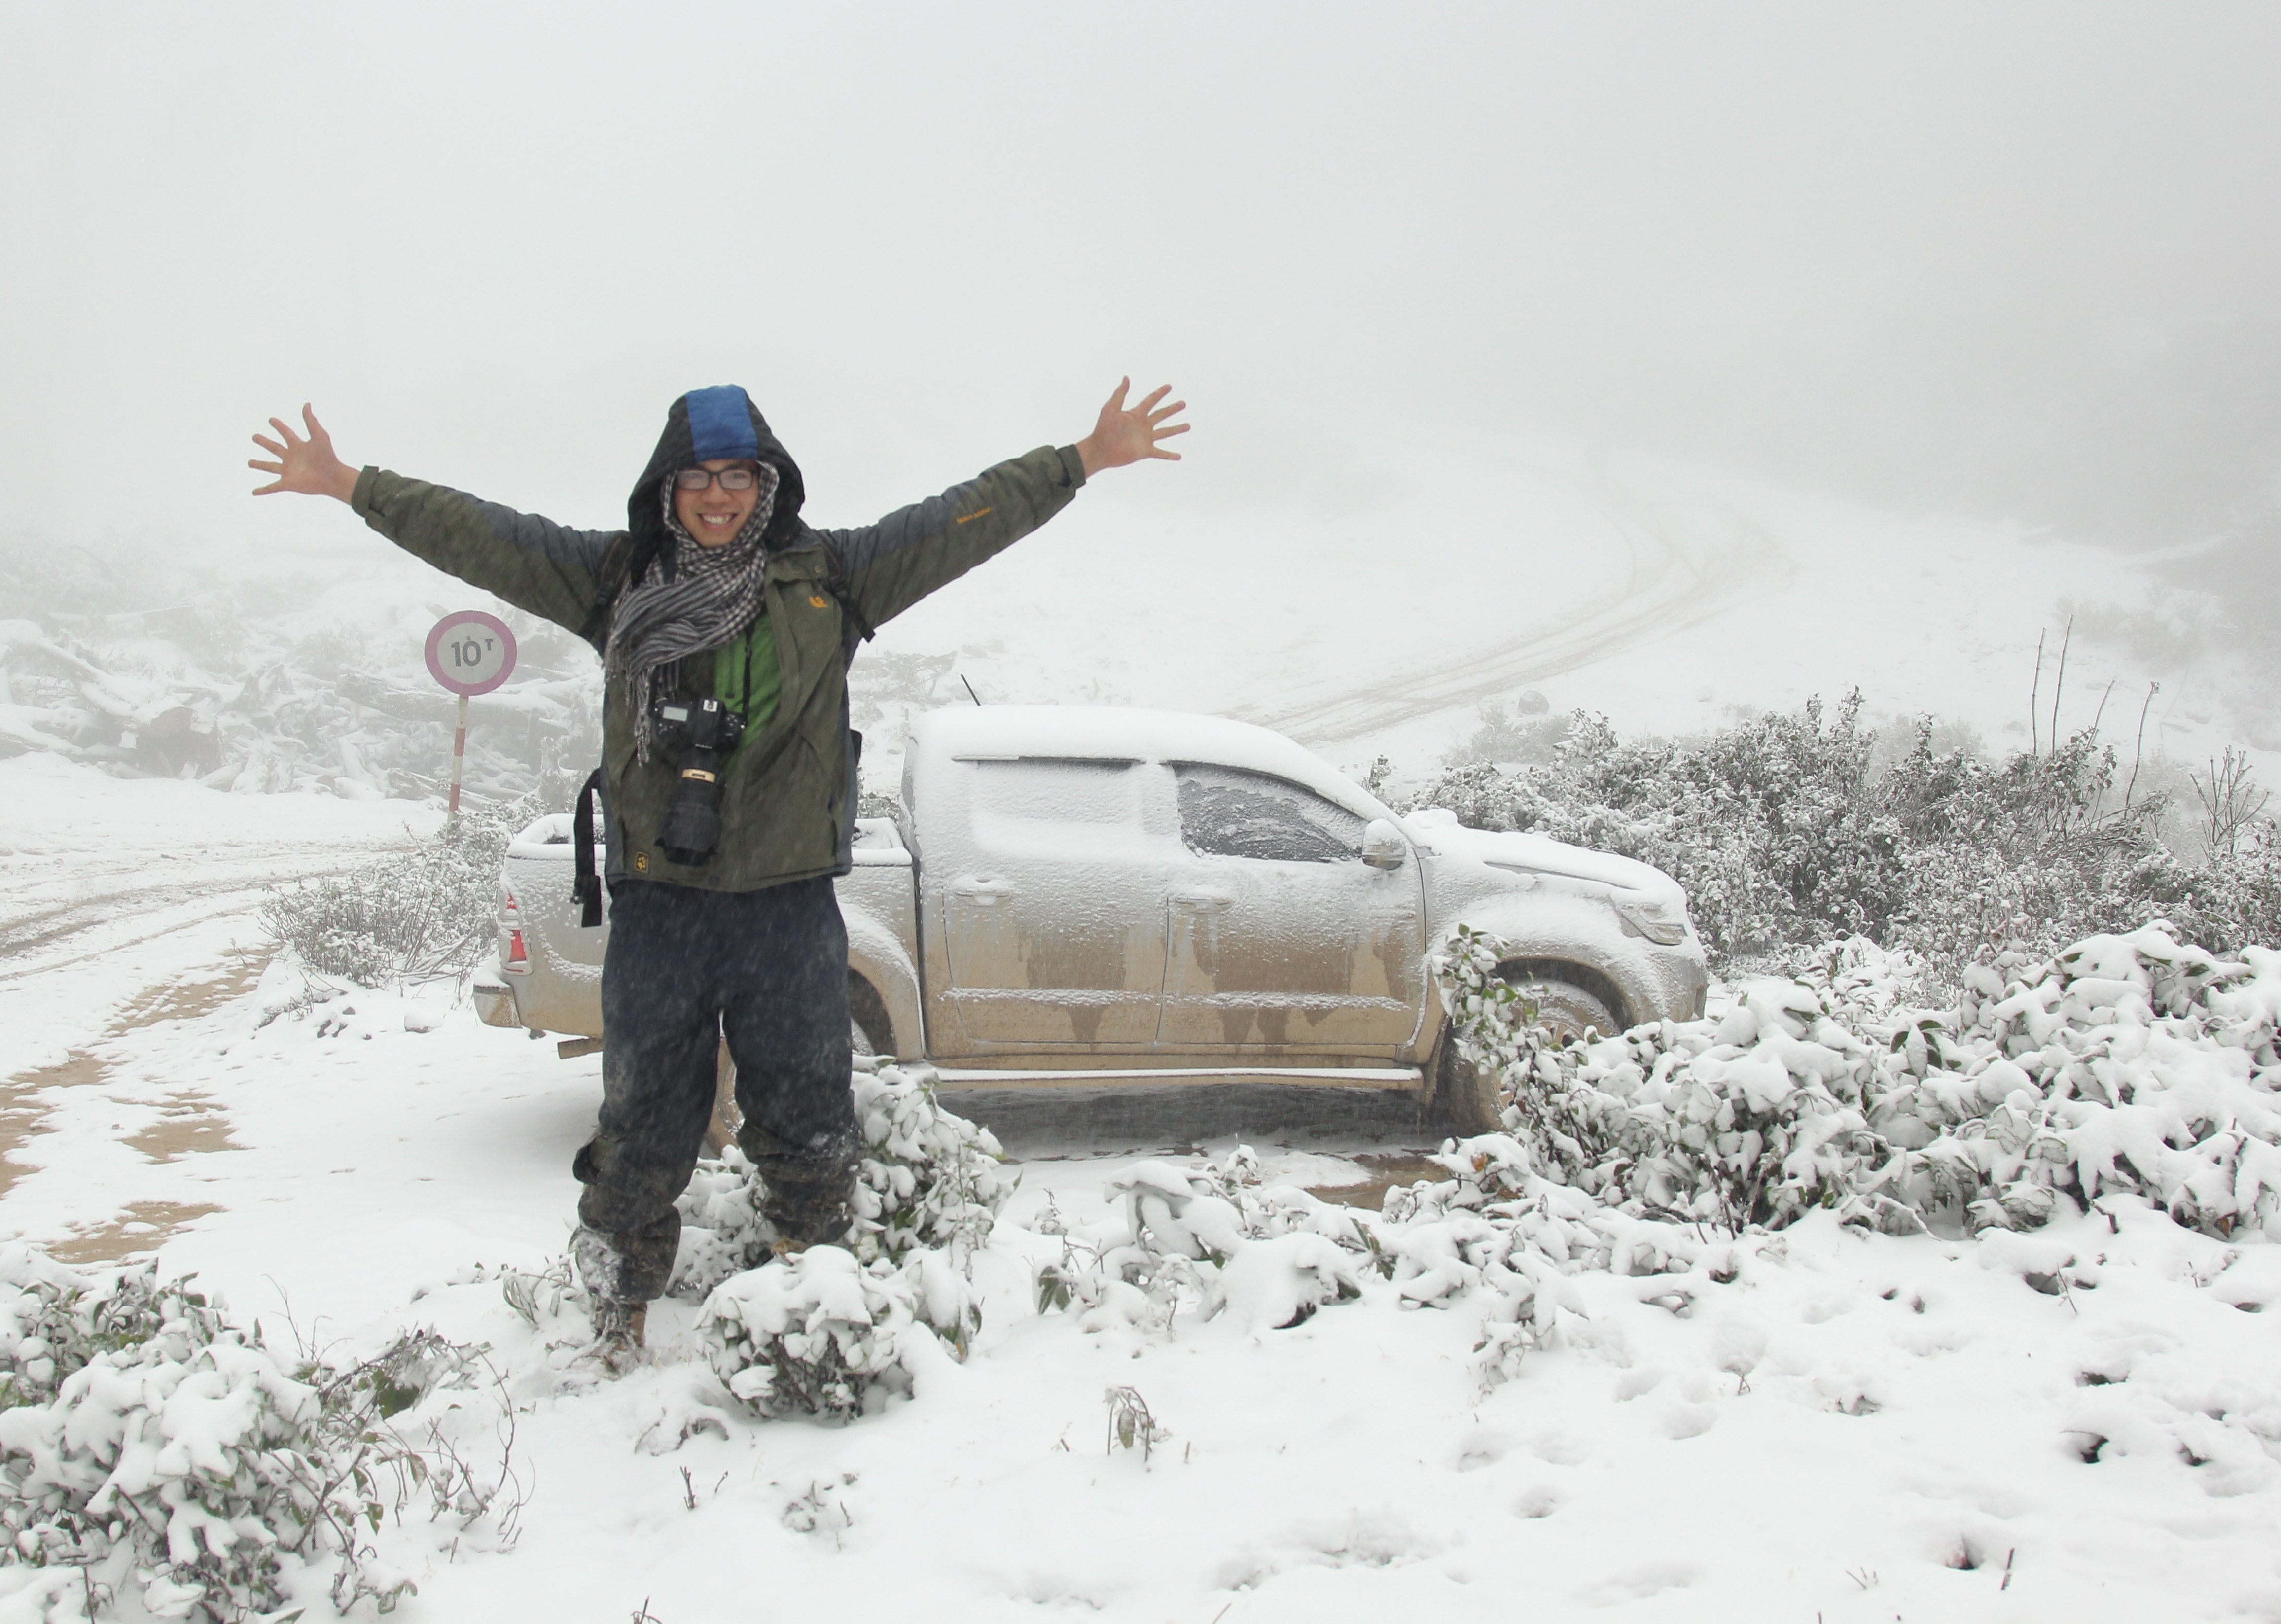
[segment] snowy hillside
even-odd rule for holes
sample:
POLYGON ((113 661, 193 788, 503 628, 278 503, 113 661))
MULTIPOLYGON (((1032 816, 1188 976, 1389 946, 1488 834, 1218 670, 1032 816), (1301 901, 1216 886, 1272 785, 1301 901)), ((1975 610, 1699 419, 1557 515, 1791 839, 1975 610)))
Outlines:
POLYGON ((2110 682, 2117 684, 2103 723, 2129 744, 2148 680, 2163 684, 2150 716, 2148 750, 2196 762, 2227 743, 2281 746, 2281 724, 2262 685, 2213 650, 2182 661, 2133 654, 2127 633, 2160 622, 2191 621, 2208 600, 2171 590, 2130 557, 1990 522, 1903 518, 1684 463, 1551 444, 1447 438, 1399 445, 1374 460, 1350 491, 1200 503, 1169 481, 1086 496, 1052 528, 885 628, 857 676, 874 696, 964 700, 963 677, 986 701, 1100 700, 1226 713, 1287 731, 1342 764, 1365 764, 1381 752, 1414 769, 1473 729, 1481 704, 1539 692, 1553 710, 1598 709, 1624 734, 1683 731, 1860 686, 1872 715, 1932 714, 1976 727, 1991 749, 2025 748, 2039 636, 2050 635, 2039 700, 2046 731, 2066 619, 2078 615, 2061 720, 2065 731, 2090 723, 2110 682))

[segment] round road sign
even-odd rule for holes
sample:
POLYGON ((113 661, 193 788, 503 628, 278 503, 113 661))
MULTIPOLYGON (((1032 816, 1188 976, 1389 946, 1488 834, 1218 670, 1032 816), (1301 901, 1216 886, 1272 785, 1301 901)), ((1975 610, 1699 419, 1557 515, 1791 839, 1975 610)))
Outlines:
POLYGON ((425 650, 428 669, 443 687, 465 698, 494 691, 506 681, 514 665, 517 646, 513 633, 502 621, 487 612, 469 610, 448 614, 435 625, 427 638, 425 650))

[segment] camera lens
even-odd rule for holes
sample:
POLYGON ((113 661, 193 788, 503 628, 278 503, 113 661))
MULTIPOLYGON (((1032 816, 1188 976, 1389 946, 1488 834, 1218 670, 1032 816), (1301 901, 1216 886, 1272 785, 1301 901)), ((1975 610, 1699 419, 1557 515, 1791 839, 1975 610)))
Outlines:
POLYGON ((721 831, 722 769, 724 757, 733 750, 743 731, 743 718, 711 698, 693 702, 659 702, 655 711, 661 737, 682 743, 677 778, 658 832, 658 847, 669 860, 688 866, 701 866, 709 862, 718 847, 721 831))

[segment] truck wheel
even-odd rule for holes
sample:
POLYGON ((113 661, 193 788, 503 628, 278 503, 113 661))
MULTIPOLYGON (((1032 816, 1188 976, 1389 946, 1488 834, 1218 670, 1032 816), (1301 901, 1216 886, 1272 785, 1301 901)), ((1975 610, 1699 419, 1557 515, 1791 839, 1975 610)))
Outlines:
POLYGON ((851 1040, 855 1055, 894 1058, 894 1031, 884 1001, 871 983, 863 976, 851 970, 848 978, 849 1004, 853 1026, 851 1040))
POLYGON ((1500 1092, 1496 1080, 1464 1058, 1453 1033, 1445 1033, 1436 1064, 1434 1098, 1459 1136, 1469 1137, 1504 1131, 1500 1092))
POLYGON ((1625 1028, 1604 996, 1558 977, 1530 973, 1530 967, 1518 964, 1500 965, 1497 973, 1524 998, 1537 1005, 1540 1023, 1550 1030, 1557 1042, 1564 1043, 1572 1038, 1615 1036, 1625 1028))
MULTIPOLYGON (((1499 974, 1537 1007, 1540 1020, 1560 1043, 1579 1037, 1614 1035, 1623 1028, 1603 998, 1572 983, 1548 977, 1527 974, 1523 966, 1500 966, 1499 974)), ((1505 1131, 1502 1113, 1505 1102, 1496 1078, 1486 1077, 1459 1053, 1454 1036, 1445 1035, 1436 1065, 1434 1097, 1460 1134, 1469 1136, 1505 1131)))

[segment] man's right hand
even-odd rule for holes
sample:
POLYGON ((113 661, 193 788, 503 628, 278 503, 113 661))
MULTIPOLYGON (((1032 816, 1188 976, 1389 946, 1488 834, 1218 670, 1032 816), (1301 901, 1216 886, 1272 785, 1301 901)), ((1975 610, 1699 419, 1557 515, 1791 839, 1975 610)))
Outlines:
POLYGON ((274 476, 272 483, 252 491, 257 496, 282 491, 330 496, 345 503, 351 500, 360 470, 343 462, 335 452, 329 435, 315 417, 312 407, 305 403, 301 411, 308 433, 303 439, 283 421, 274 417, 268 421, 279 437, 275 440, 257 432, 252 440, 275 460, 249 460, 248 467, 274 476))

